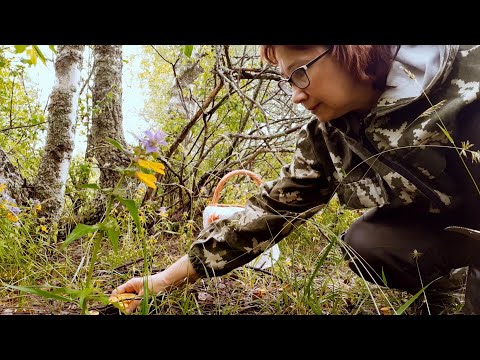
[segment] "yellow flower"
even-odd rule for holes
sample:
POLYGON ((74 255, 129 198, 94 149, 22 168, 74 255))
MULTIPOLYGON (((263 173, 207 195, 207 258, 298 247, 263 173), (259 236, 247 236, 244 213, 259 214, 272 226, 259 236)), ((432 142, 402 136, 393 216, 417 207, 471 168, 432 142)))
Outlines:
POLYGON ((165 173, 164 171, 165 167, 162 163, 159 163, 142 159, 139 159, 138 162, 139 166, 144 167, 142 168, 153 170, 158 173, 162 174, 166 174, 165 173))
POLYGON ((191 220, 189 220, 186 225, 187 229, 192 230, 193 230, 194 226, 194 222, 191 220))
POLYGON ((41 231, 46 232, 44 233, 48 233, 48 231, 46 227, 47 226, 41 225, 39 227, 41 231))
POLYGON ((138 171, 134 173, 138 179, 149 187, 153 189, 156 189, 156 187, 155 183, 156 179, 154 175, 141 172, 138 171))
POLYGON ((285 260, 285 265, 289 267, 292 266, 292 262, 290 258, 288 256, 285 260))
POLYGON ((2 190, 5 190, 6 186, 6 184, 0 183, 0 193, 4 191, 2 190))
POLYGON ((42 207, 40 203, 39 203, 35 205, 35 209, 38 211, 41 211, 42 209, 42 207))
POLYGON ((8 214, 7 212, 7 216, 6 216, 9 221, 13 222, 17 222, 19 219, 18 217, 13 214, 9 212, 8 214))

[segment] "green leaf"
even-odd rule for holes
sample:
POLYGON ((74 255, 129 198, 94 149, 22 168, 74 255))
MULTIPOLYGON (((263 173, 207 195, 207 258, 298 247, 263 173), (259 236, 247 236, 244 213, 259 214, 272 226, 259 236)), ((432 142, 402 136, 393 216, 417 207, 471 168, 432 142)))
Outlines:
POLYGON ((127 176, 135 176, 135 172, 138 170, 134 168, 127 168, 125 169, 116 167, 115 170, 116 171, 127 176))
POLYGON ((14 45, 15 49, 15 51, 16 53, 20 53, 24 52, 28 45, 14 45))
POLYGON ((9 285, 6 285, 7 287, 32 294, 40 296, 44 298, 48 298, 63 301, 71 301, 72 299, 57 295, 51 292, 43 290, 33 287, 25 287, 9 285))
POLYGON ((111 242, 115 253, 119 252, 118 251, 119 238, 119 234, 120 232, 118 230, 110 229, 106 231, 106 233, 111 242))
POLYGON ((183 50, 184 53, 187 57, 191 57, 191 55, 193 51, 193 45, 184 45, 183 50))
POLYGON ((55 45, 49 45, 50 50, 54 52, 56 55, 57 53, 57 52, 55 48, 55 45))
POLYGON ((26 52, 28 52, 30 56, 30 60, 31 64, 36 65, 37 61, 37 54, 34 48, 31 49, 26 52))
POLYGON ((63 248, 69 244, 73 241, 87 234, 92 233, 100 229, 100 225, 93 225, 93 226, 82 224, 77 224, 77 225, 74 229, 68 236, 65 241, 63 241, 60 245, 61 248, 63 248))
POLYGON ((88 184, 82 184, 77 187, 82 188, 87 188, 92 189, 101 190, 101 189, 98 184, 90 183, 88 184))
POLYGON ((127 207, 127 208, 131 214, 137 227, 137 230, 140 231, 140 220, 138 214, 138 210, 135 201, 130 199, 125 199, 120 197, 116 197, 123 205, 127 207))
POLYGON ((118 149, 123 152, 124 150, 123 146, 117 141, 114 139, 107 137, 106 140, 111 144, 118 149))
POLYGON ((83 304, 84 304, 88 296, 92 291, 94 289, 90 288, 85 288, 81 290, 79 294, 79 299, 80 307, 83 308, 83 304))
MULTIPOLYGON (((61 288, 61 290, 67 294, 72 296, 72 298, 79 298, 81 294, 82 290, 66 288, 61 288)), ((57 292, 54 288, 53 292, 55 293, 57 292)))
POLYGON ((107 236, 110 240, 112 244, 113 248, 115 252, 118 252, 119 236, 120 232, 119 229, 120 227, 116 219, 110 216, 108 220, 103 228, 103 230, 105 230, 107 236))
POLYGON ((103 294, 95 296, 91 296, 91 299, 94 300, 100 301, 103 305, 109 305, 110 303, 109 298, 110 297, 103 294))
POLYGON ((44 65, 46 65, 46 59, 44 55, 40 49, 37 45, 33 45, 33 48, 38 56, 40 58, 44 65))
POLYGON ((454 141, 446 129, 441 125, 437 123, 437 124, 445 135, 449 141, 453 144, 454 144, 454 141))
POLYGON ((308 298, 310 297, 311 287, 316 274, 320 268, 323 264, 326 258, 333 246, 334 242, 335 241, 330 241, 329 245, 326 247, 320 259, 317 263, 315 268, 310 277, 306 286, 305 296, 308 298))
POLYGON ((427 287, 431 285, 434 281, 438 280, 440 278, 437 278, 418 291, 418 292, 398 309, 395 311, 395 315, 400 315, 424 292, 427 287))
POLYGON ((387 286, 387 281, 385 276, 383 266, 382 268, 382 277, 383 285, 386 286, 387 286))

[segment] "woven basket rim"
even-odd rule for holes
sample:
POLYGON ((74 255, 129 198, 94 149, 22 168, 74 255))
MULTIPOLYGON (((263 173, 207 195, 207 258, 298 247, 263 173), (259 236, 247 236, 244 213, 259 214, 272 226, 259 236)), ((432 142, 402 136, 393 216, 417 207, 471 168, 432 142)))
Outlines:
POLYGON ((257 186, 260 186, 263 182, 260 177, 260 176, 251 171, 247 170, 239 169, 241 170, 235 170, 231 171, 222 177, 222 178, 216 186, 212 200, 209 206, 230 207, 244 207, 244 205, 236 204, 219 204, 218 202, 220 195, 221 190, 223 189, 227 181, 231 178, 235 176, 241 175, 245 175, 251 178, 257 186))

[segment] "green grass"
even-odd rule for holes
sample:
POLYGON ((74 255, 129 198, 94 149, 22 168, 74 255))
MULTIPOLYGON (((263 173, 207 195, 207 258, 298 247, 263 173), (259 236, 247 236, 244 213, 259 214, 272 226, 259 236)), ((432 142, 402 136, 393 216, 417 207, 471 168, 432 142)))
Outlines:
MULTIPOLYGON (((334 198, 325 210, 297 229, 280 243, 281 258, 266 274, 247 267, 241 267, 222 277, 200 280, 156 297, 150 297, 147 314, 202 315, 209 314, 220 315, 242 314, 261 315, 266 314, 289 315, 326 315, 393 314, 413 298, 409 294, 367 283, 352 272, 344 261, 338 237, 360 213, 341 209, 334 198)), ((81 310, 80 295, 86 279, 93 245, 88 236, 79 239, 60 252, 57 245, 46 245, 47 234, 33 232, 35 236, 27 236, 26 231, 32 232, 27 223, 19 228, 2 222, 2 242, 8 244, 1 252, 0 274, 2 282, 0 288, 0 307, 4 313, 65 314, 79 314, 81 310), (61 301, 58 297, 66 297, 69 301, 61 301), (22 287, 32 289, 26 292, 22 287)), ((144 248, 134 233, 133 220, 125 214, 117 214, 121 230, 119 250, 115 252, 107 239, 102 239, 92 278, 93 297, 88 300, 88 310, 105 309, 105 299, 115 287, 132 277, 144 274, 144 248)), ((167 217, 160 217, 152 228, 151 234, 145 236, 149 263, 146 267, 153 273, 166 267, 187 251, 199 228, 199 224, 183 219, 173 225, 167 217)), ((406 306, 404 314, 412 313, 413 306, 406 306)), ((452 308, 452 313, 460 311, 452 308)))

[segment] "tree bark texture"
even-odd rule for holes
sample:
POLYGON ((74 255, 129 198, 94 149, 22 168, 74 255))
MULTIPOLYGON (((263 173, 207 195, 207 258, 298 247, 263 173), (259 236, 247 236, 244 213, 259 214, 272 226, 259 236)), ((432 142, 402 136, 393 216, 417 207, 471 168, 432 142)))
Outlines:
MULTIPOLYGON (((129 166, 129 160, 127 156, 108 142, 106 138, 112 138, 122 145, 126 146, 123 130, 122 95, 122 71, 123 65, 121 45, 95 45, 93 49, 95 68, 93 81, 92 100, 93 111, 92 116, 92 124, 88 140, 87 149, 91 149, 91 154, 100 170, 99 184, 100 188, 115 188, 120 178, 120 173, 115 169, 129 166)), ((82 222, 86 224, 93 224, 102 220, 106 207, 106 198, 103 193, 98 191, 90 207, 83 216, 82 222)))
POLYGON ((168 112, 171 113, 176 111, 188 120, 193 115, 198 108, 197 104, 194 100, 189 92, 196 79, 203 71, 199 59, 198 59, 193 62, 179 67, 175 71, 175 78, 174 83, 170 91, 171 95, 171 98, 168 105, 168 112))
POLYGON ((56 222, 63 211, 65 187, 68 176, 68 172, 74 147, 75 130, 83 57, 84 45, 60 45, 55 63, 55 72, 56 78, 50 99, 48 110, 48 128, 46 142, 35 184, 35 197, 42 202, 42 213, 56 222))
POLYGON ((93 94, 93 105, 94 109, 92 117, 92 124, 90 140, 92 143, 93 155, 97 162, 100 168, 100 186, 103 188, 114 188, 121 175, 114 169, 117 167, 123 167, 128 165, 128 160, 125 155, 106 141, 107 137, 112 138, 124 146, 126 145, 123 130, 122 97, 122 45, 95 45, 94 50, 95 68, 93 94))
POLYGON ((18 170, 11 162, 8 158, 7 154, 0 148, 0 184, 5 184, 6 186, 5 192, 13 198, 15 199, 18 205, 23 204, 26 202, 29 196, 27 189, 24 186, 25 182, 22 176, 18 170))

